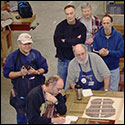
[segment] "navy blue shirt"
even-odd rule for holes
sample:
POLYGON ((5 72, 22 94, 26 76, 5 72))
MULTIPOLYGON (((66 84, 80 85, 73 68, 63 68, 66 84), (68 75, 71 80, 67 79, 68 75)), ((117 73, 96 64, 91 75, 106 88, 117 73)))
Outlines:
MULTIPOLYGON (((37 68, 36 70, 40 68, 42 68, 46 71, 43 73, 47 73, 48 71, 48 67, 46 59, 42 56, 40 52, 34 49, 31 49, 30 54, 27 56, 20 52, 21 61, 23 65, 26 65, 31 64, 32 61, 35 60, 37 68)), ((16 63, 16 59, 19 52, 19 48, 18 50, 16 50, 10 53, 6 59, 6 60, 5 64, 3 68, 3 73, 4 77, 9 78, 9 73, 11 72, 15 72, 20 71, 20 63, 19 58, 16 63)))

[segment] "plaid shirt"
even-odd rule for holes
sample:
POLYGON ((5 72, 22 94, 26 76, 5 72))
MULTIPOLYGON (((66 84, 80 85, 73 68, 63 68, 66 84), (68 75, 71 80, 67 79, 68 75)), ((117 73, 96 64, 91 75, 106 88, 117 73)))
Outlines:
POLYGON ((93 36, 97 33, 99 29, 102 25, 102 23, 100 19, 95 16, 92 16, 92 34, 93 36))
MULTIPOLYGON (((98 31, 99 29, 102 25, 101 21, 98 17, 94 16, 92 16, 92 32, 93 38, 94 36, 98 31)), ((76 19, 80 21, 82 21, 80 20, 84 17, 81 16, 76 19)))

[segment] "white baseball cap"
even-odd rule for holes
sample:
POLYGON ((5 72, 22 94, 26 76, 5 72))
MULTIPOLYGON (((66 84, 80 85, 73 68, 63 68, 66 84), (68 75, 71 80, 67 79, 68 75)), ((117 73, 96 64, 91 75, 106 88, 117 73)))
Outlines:
POLYGON ((17 40, 17 41, 22 43, 23 44, 29 43, 33 43, 33 41, 31 35, 30 35, 27 33, 24 33, 20 34, 17 40))

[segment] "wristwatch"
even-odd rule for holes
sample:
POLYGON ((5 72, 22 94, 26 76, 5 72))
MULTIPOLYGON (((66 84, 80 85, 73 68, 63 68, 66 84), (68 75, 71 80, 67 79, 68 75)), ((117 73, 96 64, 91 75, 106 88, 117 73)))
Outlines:
POLYGON ((37 74, 40 75, 40 73, 37 69, 37 74))

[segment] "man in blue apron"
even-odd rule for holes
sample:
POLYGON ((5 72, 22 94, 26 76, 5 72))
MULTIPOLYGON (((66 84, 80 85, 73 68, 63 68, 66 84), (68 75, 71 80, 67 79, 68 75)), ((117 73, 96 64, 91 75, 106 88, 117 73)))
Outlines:
POLYGON ((73 90, 76 84, 81 84, 83 89, 87 89, 89 88, 93 90, 108 90, 110 86, 110 72, 103 60, 96 54, 88 51, 86 46, 82 44, 77 44, 77 45, 73 47, 73 49, 75 57, 70 63, 68 69, 68 73, 66 89, 70 87, 71 87, 73 90))
POLYGON ((17 123, 20 124, 27 124, 26 114, 25 107, 25 103, 26 97, 30 90, 35 87, 42 84, 45 80, 45 76, 43 74, 47 73, 48 71, 48 66, 46 60, 40 53, 40 52, 34 49, 32 49, 32 42, 33 44, 32 38, 29 34, 25 33, 21 33, 23 34, 20 34, 17 41, 18 41, 18 45, 19 49, 16 50, 9 54, 7 58, 6 57, 6 62, 4 67, 3 69, 3 73, 4 77, 11 79, 12 85, 13 83, 13 88, 10 95, 10 104, 16 109, 17 115, 17 123))

